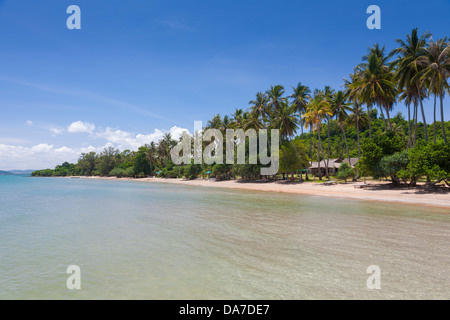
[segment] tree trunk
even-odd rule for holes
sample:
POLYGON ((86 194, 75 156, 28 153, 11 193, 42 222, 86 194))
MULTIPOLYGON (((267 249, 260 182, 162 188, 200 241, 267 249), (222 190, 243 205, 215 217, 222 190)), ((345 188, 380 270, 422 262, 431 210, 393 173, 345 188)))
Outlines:
POLYGON ((412 142, 411 131, 411 127, 410 110, 410 105, 408 102, 407 106, 408 110, 408 136, 409 134, 408 143, 408 151, 412 146, 411 147, 412 142))
POLYGON ((369 128, 369 135, 370 139, 372 139, 372 135, 371 122, 371 106, 370 108, 368 104, 367 107, 368 112, 369 128))
POLYGON ((320 155, 321 153, 323 158, 323 154, 321 145, 320 128, 319 126, 318 129, 318 171, 319 179, 322 180, 322 172, 320 167, 321 159, 320 155))
MULTIPOLYGON (((301 162, 302 162, 297 150, 292 140, 290 140, 290 142, 292 146, 293 147, 297 157, 299 159, 300 163, 300 170, 302 169, 301 162)), ((300 176, 300 181, 303 182, 302 176, 300 176)), ((293 173, 292 176, 294 179, 293 173)))
POLYGON ((387 130, 387 126, 386 121, 383 110, 383 108, 380 104, 379 108, 380 108, 381 115, 385 129, 386 132, 387 130))
POLYGON ((428 142, 427 125, 426 119, 423 106, 423 102, 421 98, 420 100, 420 102, 422 117, 423 117, 424 127, 425 141, 428 142))
POLYGON ((443 92, 441 92, 440 96, 441 114, 441 122, 443 135, 445 144, 449 143, 447 141, 444 122, 444 117, 443 100, 443 92))
MULTIPOLYGON (((358 145, 358 159, 362 158, 361 157, 360 142, 359 122, 359 113, 357 113, 356 120, 357 139, 358 145)), ((358 110, 358 108, 355 109, 358 110)))
POLYGON ((327 127, 327 155, 326 172, 326 176, 328 180, 330 180, 329 169, 330 151, 330 118, 328 115, 327 120, 328 120, 327 127))
POLYGON ((344 137, 345 144, 348 158, 349 162, 350 166, 351 164, 351 160, 349 151, 348 144, 346 136, 345 131, 342 124, 341 123, 339 124, 344 137))
POLYGON ((388 116, 388 122, 389 130, 392 130, 392 126, 391 123, 389 110, 386 108, 387 118, 388 116))
POLYGON ((415 101, 414 106, 413 123, 414 121, 414 135, 413 146, 415 147, 417 139, 417 114, 418 108, 417 101, 415 101))
POLYGON ((313 130, 312 129, 312 125, 310 125, 310 166, 312 166, 313 156, 313 147, 312 134, 313 130))
POLYGON ((396 186, 400 186, 401 184, 400 179, 395 175, 391 175, 391 179, 393 184, 396 186))
POLYGON ((433 124, 434 128, 434 143, 436 143, 436 99, 437 101, 436 97, 436 93, 434 96, 434 120, 433 124))

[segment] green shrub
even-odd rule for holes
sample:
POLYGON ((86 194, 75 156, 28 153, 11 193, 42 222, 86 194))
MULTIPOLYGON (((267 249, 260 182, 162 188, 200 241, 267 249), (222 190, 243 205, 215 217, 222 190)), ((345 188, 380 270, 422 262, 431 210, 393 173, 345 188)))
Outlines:
POLYGON ((356 176, 355 171, 347 162, 343 162, 340 166, 338 172, 336 176, 338 179, 345 180, 345 183, 347 183, 347 179, 352 178, 353 178, 356 176))

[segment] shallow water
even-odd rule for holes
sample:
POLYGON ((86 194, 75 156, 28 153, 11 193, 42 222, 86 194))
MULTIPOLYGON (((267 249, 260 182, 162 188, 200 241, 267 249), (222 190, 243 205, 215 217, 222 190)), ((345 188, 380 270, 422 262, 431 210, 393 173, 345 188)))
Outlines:
POLYGON ((450 243, 450 217, 448 209, 310 196, 262 193, 236 190, 126 181, 0 176, 0 299, 268 299, 435 299, 449 299, 450 243), (81 290, 69 290, 66 285, 68 265, 78 265, 81 269, 81 290), (378 265, 381 270, 381 290, 369 290, 366 286, 368 265, 378 265))

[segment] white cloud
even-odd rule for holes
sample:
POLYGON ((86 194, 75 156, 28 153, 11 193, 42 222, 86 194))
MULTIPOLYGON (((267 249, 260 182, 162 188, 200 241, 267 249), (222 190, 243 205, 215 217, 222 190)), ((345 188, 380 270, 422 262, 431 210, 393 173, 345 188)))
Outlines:
POLYGON ((71 124, 68 128, 67 131, 71 133, 92 133, 95 129, 95 125, 87 122, 77 121, 72 123, 71 124))
POLYGON ((0 136, 0 144, 20 144, 27 143, 28 141, 23 139, 17 138, 1 138, 0 136))
POLYGON ((29 120, 28 120, 24 123, 29 126, 33 125, 33 121, 29 120))
POLYGON ((65 130, 63 129, 52 127, 50 128, 49 129, 49 130, 52 134, 52 136, 55 136, 60 134, 65 130))
POLYGON ((20 170, 53 168, 57 165, 67 161, 67 162, 76 163, 81 153, 86 153, 92 151, 99 152, 109 145, 107 145, 97 148, 91 146, 83 148, 74 148, 65 147, 55 148, 54 145, 45 144, 46 143, 28 147, 0 144, 0 166, 1 170, 12 170, 16 169, 20 170))
MULTIPOLYGON (((19 144, 25 142, 13 140, 0 141, 0 170, 9 170, 18 169, 20 170, 53 168, 57 165, 66 161, 72 163, 76 163, 81 153, 87 153, 92 151, 97 152, 103 151, 105 147, 113 147, 122 151, 126 149, 137 150, 140 146, 161 140, 166 133, 170 133, 173 139, 178 140, 181 136, 183 132, 190 132, 186 129, 175 126, 168 130, 155 129, 153 133, 147 134, 133 134, 129 132, 121 130, 115 130, 108 127, 103 130, 97 130, 95 133, 96 138, 104 139, 103 146, 98 147, 94 147, 90 145, 87 147, 73 148, 65 146, 56 147, 50 144, 42 143, 30 147, 26 147, 19 145, 11 145, 16 143, 19 144)), ((67 130, 69 132, 79 132, 94 133, 95 128, 94 124, 78 121, 72 123, 67 130)), ((48 129, 55 135, 64 131, 64 129, 54 128, 48 129)))
POLYGON ((175 126, 168 131, 164 131, 157 129, 154 130, 154 133, 148 134, 140 134, 134 135, 128 132, 121 130, 114 130, 108 127, 103 131, 97 133, 97 137, 103 138, 112 143, 122 150, 126 149, 137 150, 139 147, 152 142, 157 142, 163 138, 165 133, 170 133, 173 139, 178 140, 181 136, 183 132, 190 132, 186 129, 175 126))

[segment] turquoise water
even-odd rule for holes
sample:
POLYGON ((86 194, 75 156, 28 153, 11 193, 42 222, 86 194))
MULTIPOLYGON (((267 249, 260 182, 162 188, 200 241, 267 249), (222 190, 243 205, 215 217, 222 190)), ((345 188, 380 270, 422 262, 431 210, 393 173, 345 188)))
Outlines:
POLYGON ((447 209, 284 194, 272 194, 215 188, 211 189, 176 185, 126 181, 0 176, 0 299, 284 299, 397 299, 449 298, 450 244, 450 215, 447 209), (81 270, 81 290, 69 290, 66 285, 68 265, 78 265, 81 270), (368 265, 378 265, 381 270, 381 290, 369 290, 366 285, 368 265))

